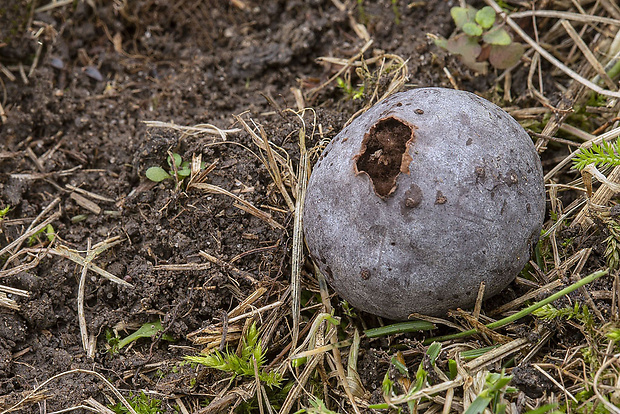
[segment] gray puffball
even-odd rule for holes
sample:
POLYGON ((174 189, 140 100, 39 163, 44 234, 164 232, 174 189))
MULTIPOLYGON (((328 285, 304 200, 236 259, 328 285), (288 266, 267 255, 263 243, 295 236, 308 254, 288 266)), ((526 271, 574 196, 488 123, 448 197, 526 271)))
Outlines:
POLYGON ((438 88, 423 88, 395 94, 377 104, 351 123, 331 141, 314 167, 307 189, 303 218, 306 241, 311 254, 330 284, 341 297, 360 310, 391 319, 404 320, 413 312, 431 315, 445 315, 449 309, 472 307, 482 281, 486 283, 485 298, 496 295, 513 280, 529 259, 530 247, 538 240, 545 214, 545 195, 541 163, 531 139, 519 124, 501 108, 469 92, 438 88))

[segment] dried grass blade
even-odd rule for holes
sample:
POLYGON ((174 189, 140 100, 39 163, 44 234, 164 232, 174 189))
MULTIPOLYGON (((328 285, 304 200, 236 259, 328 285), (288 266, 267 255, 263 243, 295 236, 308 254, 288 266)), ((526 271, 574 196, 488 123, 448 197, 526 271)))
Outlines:
MULTIPOLYGON (((289 393, 283 404, 279 414, 288 414, 292 408, 298 396, 302 391, 309 378, 314 372, 318 364, 323 360, 324 354, 321 353, 310 358, 302 373, 289 393)), ((319 347, 323 346, 325 341, 324 334, 324 325, 320 323, 318 331, 316 334, 316 345, 319 347)))
POLYGON ((90 252, 91 244, 89 238, 86 257, 84 261, 79 281, 77 303, 78 319, 80 331, 80 336, 82 341, 83 347, 89 358, 91 358, 95 355, 90 355, 89 349, 91 349, 89 339, 87 325, 84 312, 84 304, 85 292, 86 276, 88 269, 88 265, 94 256, 91 256, 90 252))
POLYGON ((239 269, 227 262, 221 259, 211 255, 203 251, 199 251, 199 255, 205 258, 211 262, 218 265, 231 272, 245 279, 249 282, 253 284, 257 284, 258 280, 254 276, 249 273, 239 269))
POLYGON ((286 159, 277 153, 274 152, 263 128, 260 128, 260 138, 256 132, 239 116, 234 116, 241 124, 246 131, 251 137, 254 143, 267 154, 267 160, 261 159, 275 184, 282 195, 290 211, 294 211, 294 204, 285 187, 280 169, 278 164, 285 168, 290 168, 286 159))
POLYGON ((280 229, 285 229, 282 225, 276 222, 271 216, 271 215, 257 208, 253 205, 247 201, 228 191, 218 186, 206 183, 192 183, 192 188, 202 189, 210 193, 226 195, 232 198, 236 201, 241 205, 245 207, 243 210, 251 214, 260 219, 265 221, 273 227, 280 229))
POLYGON ((211 124, 200 124, 192 126, 181 126, 173 123, 169 123, 158 121, 143 121, 147 127, 168 128, 178 131, 190 136, 202 134, 215 135, 219 135, 225 142, 228 134, 236 133, 242 130, 238 128, 228 129, 221 129, 211 124))
POLYGON ((291 360, 305 358, 328 352, 334 349, 337 349, 349 346, 353 344, 353 340, 348 339, 342 341, 314 348, 306 351, 300 352, 290 357, 291 360))
POLYGON ((10 250, 19 245, 25 240, 31 236, 35 234, 60 217, 61 213, 59 210, 40 224, 23 233, 22 235, 6 246, 0 250, 0 257, 6 253, 10 250))
POLYGON ((600 63, 586 44, 570 23, 569 21, 562 19, 561 24, 583 54, 584 56, 596 71, 606 84, 609 89, 614 90, 618 90, 616 85, 606 72, 602 64, 600 63))
POLYGON ((249 318, 259 314, 263 312, 277 308, 283 304, 280 300, 275 302, 256 309, 249 312, 244 313, 230 319, 229 319, 228 323, 232 323, 236 322, 245 318, 249 318))
POLYGON ((6 308, 14 310, 18 310, 21 308, 20 307, 15 300, 8 298, 8 297, 5 292, 0 292, 0 306, 6 307, 6 308))
POLYGON ((48 249, 50 250, 41 249, 41 251, 45 251, 49 253, 64 257, 82 266, 87 266, 89 270, 91 270, 109 280, 115 283, 129 287, 133 287, 133 285, 92 263, 86 263, 84 258, 74 251, 63 246, 59 246, 58 248, 48 249))
POLYGON ((266 288, 260 287, 251 294, 236 307, 228 313, 228 318, 233 318, 240 315, 250 306, 260 298, 267 290, 266 288))
POLYGON ((602 88, 575 72, 556 58, 542 47, 533 39, 509 16, 504 12, 494 0, 485 0, 485 2, 495 10, 497 14, 501 16, 512 29, 516 33, 537 52, 548 61, 576 81, 586 87, 602 95, 618 98, 620 98, 620 92, 610 90, 602 88))
MULTIPOLYGON (((616 193, 618 190, 618 182, 620 182, 620 166, 616 166, 607 177, 603 176, 595 175, 597 179, 605 184, 600 186, 594 193, 587 204, 581 210, 571 224, 571 228, 573 226, 580 225, 583 231, 587 229, 593 225, 593 221, 589 217, 591 211, 593 206, 599 206, 606 205, 616 193)), ((590 174, 594 175, 593 170, 589 170, 590 174)))
POLYGON ((520 350, 529 345, 529 340, 526 338, 519 338, 500 346, 465 364, 463 367, 472 373, 483 367, 500 360, 520 350))
POLYGON ((293 320, 292 345, 291 350, 293 350, 297 344, 299 333, 299 323, 301 308, 301 269, 303 262, 303 226, 302 221, 303 213, 303 209, 309 175, 309 161, 308 154, 305 147, 305 140, 300 137, 300 145, 301 149, 300 164, 298 176, 297 196, 294 213, 293 241, 292 250, 291 286, 292 306, 292 316, 293 320))
POLYGON ((265 152, 266 152, 271 174, 274 181, 276 185, 280 191, 290 211, 294 211, 295 207, 291 198, 283 183, 282 176, 275 159, 274 154, 264 129, 260 127, 261 136, 263 140, 265 152))
POLYGON ((510 17, 513 19, 518 19, 526 17, 549 17, 574 21, 591 24, 594 23, 599 23, 617 26, 620 27, 620 20, 601 16, 591 15, 587 15, 571 12, 551 10, 528 10, 526 11, 510 13, 510 17))
POLYGON ((36 387, 31 391, 21 400, 12 406, 0 413, 1 414, 6 414, 15 410, 19 407, 28 402, 30 402, 30 398, 41 392, 49 383, 61 377, 76 373, 88 374, 96 377, 103 382, 122 403, 130 414, 138 414, 133 407, 122 395, 119 390, 115 387, 101 374, 97 372, 83 369, 73 369, 73 370, 62 372, 51 377, 36 387))

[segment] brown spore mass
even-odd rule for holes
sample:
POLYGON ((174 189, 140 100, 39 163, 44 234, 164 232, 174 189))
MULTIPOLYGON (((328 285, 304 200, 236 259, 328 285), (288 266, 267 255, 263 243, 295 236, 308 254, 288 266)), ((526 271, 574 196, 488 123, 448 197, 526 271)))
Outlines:
POLYGON ((414 127, 397 118, 390 117, 377 121, 365 135, 362 144, 360 153, 355 156, 356 164, 356 174, 366 173, 370 177, 376 194, 383 199, 387 198, 396 188, 396 179, 401 172, 409 174, 409 164, 412 160, 408 150, 414 139, 414 127))

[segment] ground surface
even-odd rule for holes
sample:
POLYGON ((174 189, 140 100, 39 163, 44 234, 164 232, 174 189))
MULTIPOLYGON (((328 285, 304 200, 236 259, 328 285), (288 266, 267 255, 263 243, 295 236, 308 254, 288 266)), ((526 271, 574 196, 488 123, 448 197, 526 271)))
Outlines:
MULTIPOLYGON (((204 346, 187 338, 198 329, 215 325, 225 332, 230 312, 254 292, 263 292, 253 304, 256 309, 281 300, 282 304, 261 314, 273 321, 267 338, 269 362, 275 359, 290 341, 290 283, 294 217, 268 169, 257 155, 264 154, 235 114, 260 136, 260 130, 289 160, 293 174, 299 163, 299 132, 304 118, 308 149, 333 136, 370 98, 355 99, 333 81, 321 87, 343 66, 316 58, 354 59, 370 38, 373 42, 363 55, 368 58, 388 53, 405 59, 409 78, 400 89, 424 86, 452 87, 443 69, 449 69, 460 88, 488 95, 497 74, 477 76, 427 38, 427 33, 448 37, 455 28, 449 13, 452 2, 365 2, 362 9, 349 4, 341 11, 336 1, 234 1, 180 2, 148 1, 82 2, 30 13, 30 2, 13 0, 11 8, 0 12, 0 61, 16 76, 13 80, 1 74, 4 116, 0 125, 0 207, 11 206, 1 226, 0 248, 10 245, 42 213, 35 226, 49 218, 57 239, 51 245, 44 235, 3 250, 3 261, 20 250, 5 266, 1 285, 29 292, 27 297, 9 293, 19 309, 0 308, 0 409, 13 405, 49 377, 75 369, 99 372, 122 392, 147 390, 162 401, 162 411, 174 412, 182 404, 192 413, 227 386, 227 375, 179 363, 185 355, 196 355, 204 346), (144 177, 148 167, 165 166, 168 151, 180 154, 185 161, 197 156, 213 167, 203 182, 225 189, 271 216, 271 222, 239 208, 231 196, 176 184, 173 178, 156 184, 144 177), (125 337, 139 327, 159 319, 173 343, 159 335, 137 341, 113 354, 106 335, 125 337), (92 256, 92 263, 128 284, 118 284, 90 270, 82 277, 83 266, 66 257, 70 248, 85 257, 92 247, 104 241, 115 244, 92 256), (169 122, 179 125, 212 124, 231 133, 190 133, 145 125, 145 121, 169 122), (79 317, 81 307, 93 353, 84 349, 79 317), (300 95, 314 111, 299 117, 285 108, 298 109, 300 95), (83 304, 78 297, 81 278, 84 284, 83 304), (6 21, 16 23, 15 30, 7 30, 6 21)), ((46 384, 38 402, 32 399, 22 405, 23 412, 50 412, 78 405, 91 396, 108 405, 113 395, 92 373, 73 373, 46 384)), ((358 369, 363 385, 379 403, 381 382, 388 365, 387 342, 363 340, 358 369)), ((302 330, 320 302, 310 261, 302 269, 302 330)), ((525 389, 549 390, 553 385, 524 368, 519 377, 525 389)), ((350 326, 373 327, 380 323, 375 317, 358 315, 350 326)), ((515 75, 514 96, 523 92, 525 71, 515 75)), ((519 296, 522 285, 510 286, 501 303, 519 296)), ((234 327, 242 328, 231 324, 228 340, 236 347, 234 327)), ((332 409, 343 412, 349 409, 330 402, 332 409)), ((224 411, 239 403, 235 400, 223 405, 224 411)), ((285 177, 285 187, 295 182, 295 177, 285 177)), ((331 302, 342 313, 337 296, 331 302)), ((553 86, 546 92, 556 100, 553 86)), ((353 89, 359 80, 353 72, 353 89)), ((388 87, 379 83, 380 94, 388 87)))

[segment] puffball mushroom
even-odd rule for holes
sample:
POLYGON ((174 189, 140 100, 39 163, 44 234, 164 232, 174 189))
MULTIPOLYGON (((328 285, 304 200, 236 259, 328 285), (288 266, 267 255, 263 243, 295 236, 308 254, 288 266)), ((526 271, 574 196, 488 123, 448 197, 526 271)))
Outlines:
POLYGON ((305 237, 311 255, 334 290, 357 309, 394 320, 407 319, 410 314, 445 315, 448 310, 473 306, 481 283, 485 283, 485 298, 497 294, 513 280, 529 259, 530 247, 538 241, 545 213, 545 196, 541 163, 531 139, 519 124, 501 108, 469 92, 438 88, 423 88, 395 94, 375 105, 340 132, 325 149, 315 166, 308 183, 303 218, 305 237))

